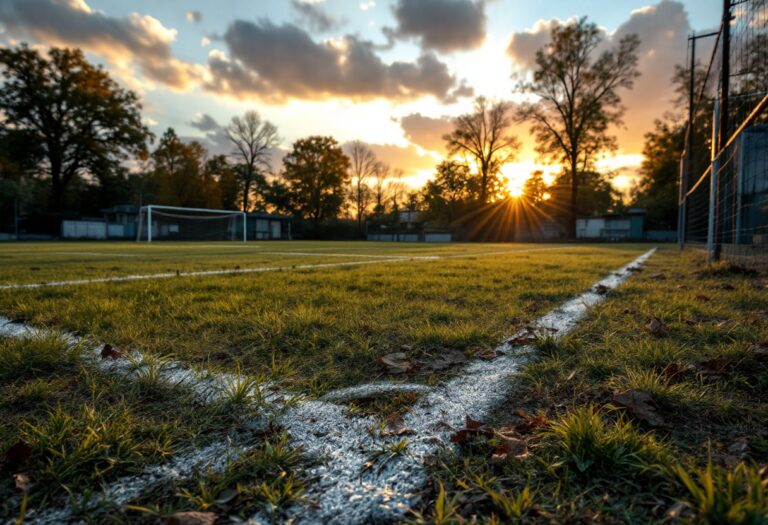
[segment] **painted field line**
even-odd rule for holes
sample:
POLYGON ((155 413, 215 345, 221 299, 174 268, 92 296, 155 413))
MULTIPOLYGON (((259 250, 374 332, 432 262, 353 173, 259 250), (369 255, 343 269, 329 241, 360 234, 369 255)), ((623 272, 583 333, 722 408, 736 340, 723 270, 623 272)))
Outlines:
POLYGON ((95 256, 114 257, 139 257, 139 254, 131 254, 100 252, 93 252, 71 251, 58 251, 54 252, 49 252, 54 254, 75 255, 95 256))
POLYGON ((112 282, 123 282, 156 279, 166 279, 184 277, 246 274, 268 272, 339 267, 378 264, 386 264, 400 262, 412 262, 428 260, 480 257, 495 255, 566 249, 568 247, 557 247, 553 248, 515 250, 502 252, 489 252, 477 254, 470 254, 446 256, 436 256, 429 258, 418 256, 403 256, 381 259, 332 263, 305 264, 286 266, 262 267, 184 272, 170 272, 109 277, 90 279, 67 280, 24 284, 8 284, 0 285, 0 290, 19 289, 29 289, 73 285, 81 285, 112 282))
POLYGON ((262 251, 257 254, 262 255, 301 256, 328 257, 366 258, 387 259, 398 259, 407 258, 411 260, 417 260, 421 259, 428 260, 434 260, 440 257, 438 256, 419 256, 404 254, 383 255, 371 254, 348 254, 344 253, 312 252, 299 252, 287 251, 283 252, 275 251, 262 251))
MULTIPOLYGON (((307 491, 313 505, 297 507, 291 511, 299 523, 327 523, 350 524, 400 520, 427 479, 422 464, 439 446, 448 445, 452 429, 461 428, 466 415, 482 420, 500 403, 505 400, 511 386, 509 379, 526 360, 532 349, 504 343, 497 348, 503 355, 492 361, 477 361, 469 364, 461 375, 435 388, 423 387, 424 397, 403 417, 411 433, 408 454, 394 459, 376 469, 367 468, 372 453, 383 445, 400 439, 376 435, 371 431, 379 426, 375 417, 350 417, 347 407, 323 401, 306 401, 295 403, 295 407, 280 411, 279 421, 288 431, 294 445, 300 447, 307 456, 318 462, 306 471, 307 477, 318 481, 307 491)), ((103 494, 117 503, 130 501, 155 483, 184 478, 206 464, 215 470, 226 466, 222 461, 223 450, 221 442, 181 456, 165 466, 152 467, 140 475, 121 479, 104 488, 103 494)), ((598 285, 612 290, 631 275, 630 267, 644 262, 656 250, 650 250, 619 270, 600 281, 590 290, 540 318, 533 326, 559 338, 572 330, 604 296, 594 291, 598 285)), ((220 394, 230 375, 217 373, 195 374, 182 365, 174 363, 171 369, 178 369, 163 379, 168 381, 187 382, 209 403, 220 394)), ((396 391, 413 385, 375 383, 329 393, 327 399, 350 399, 374 392, 396 391)), ((72 512, 66 507, 30 513, 31 523, 60 523, 72 512)), ((0 335, 20 336, 50 333, 44 330, 31 328, 0 318, 0 335)), ((256 515, 254 522, 270 522, 275 516, 256 515)), ((102 366, 116 366, 124 372, 127 366, 104 361, 102 366)), ((266 400, 273 406, 283 398, 277 395, 266 400)), ((80 339, 69 336, 73 344, 80 339)))
MULTIPOLYGON (((377 440, 370 436, 371 418, 349 418, 345 408, 322 402, 303 403, 287 411, 280 421, 300 448, 309 456, 324 459, 308 473, 317 483, 310 488, 307 495, 315 504, 295 508, 287 517, 294 517, 298 523, 351 525, 350 524, 399 522, 428 479, 423 467, 426 459, 437 451, 439 446, 451 446, 450 435, 463 427, 467 416, 480 420, 487 418, 495 408, 506 400, 512 386, 510 379, 530 357, 532 346, 517 347, 505 342, 497 348, 503 355, 491 361, 476 361, 469 364, 461 375, 444 383, 422 398, 404 417, 405 426, 410 430, 408 452, 374 468, 369 468, 372 452, 385 443, 398 442, 402 437, 381 437, 377 440)), ((533 326, 558 338, 570 332, 587 316, 590 309, 605 299, 605 295, 597 294, 593 288, 541 317, 533 326)), ((655 252, 654 248, 595 284, 614 289, 632 274, 629 268, 643 263, 655 252)), ((254 521, 265 521, 266 515, 255 515, 254 521)))

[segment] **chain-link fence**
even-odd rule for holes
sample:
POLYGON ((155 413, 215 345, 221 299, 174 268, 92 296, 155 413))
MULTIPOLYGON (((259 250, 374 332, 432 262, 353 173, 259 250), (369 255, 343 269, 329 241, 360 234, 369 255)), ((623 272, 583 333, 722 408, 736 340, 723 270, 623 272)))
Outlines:
POLYGON ((768 267, 768 5, 765 0, 724 0, 723 21, 718 31, 693 36, 689 39, 690 111, 685 150, 681 160, 679 241, 681 245, 705 247, 709 261, 726 260, 742 266, 768 267), (711 50, 707 61, 700 61, 696 55, 697 41, 704 41, 711 50))

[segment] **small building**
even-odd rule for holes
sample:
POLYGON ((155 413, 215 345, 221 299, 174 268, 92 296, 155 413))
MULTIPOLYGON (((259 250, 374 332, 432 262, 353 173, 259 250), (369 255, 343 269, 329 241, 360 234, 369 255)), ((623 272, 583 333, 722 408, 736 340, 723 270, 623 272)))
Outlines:
POLYGON ((646 211, 642 209, 632 208, 625 215, 613 214, 604 214, 600 216, 577 219, 576 228, 577 239, 613 241, 644 241, 644 227, 646 211))

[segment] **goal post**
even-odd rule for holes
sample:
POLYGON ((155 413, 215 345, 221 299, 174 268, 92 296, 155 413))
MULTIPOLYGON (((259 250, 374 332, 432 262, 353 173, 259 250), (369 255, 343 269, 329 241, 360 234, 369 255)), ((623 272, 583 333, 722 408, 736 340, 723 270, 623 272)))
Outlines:
POLYGON ((247 213, 242 211, 156 205, 141 206, 139 210, 136 240, 150 242, 164 240, 206 240, 210 241, 221 240, 234 241, 241 240, 246 243, 248 237, 247 224, 247 213))

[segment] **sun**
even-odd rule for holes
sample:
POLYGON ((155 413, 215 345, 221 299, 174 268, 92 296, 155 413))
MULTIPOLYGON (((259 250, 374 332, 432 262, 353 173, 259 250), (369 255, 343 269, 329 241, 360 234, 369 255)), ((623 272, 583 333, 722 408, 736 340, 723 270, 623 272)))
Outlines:
POLYGON ((517 198, 521 197, 524 193, 524 188, 522 183, 518 180, 510 179, 507 185, 507 190, 508 194, 512 197, 517 198))

